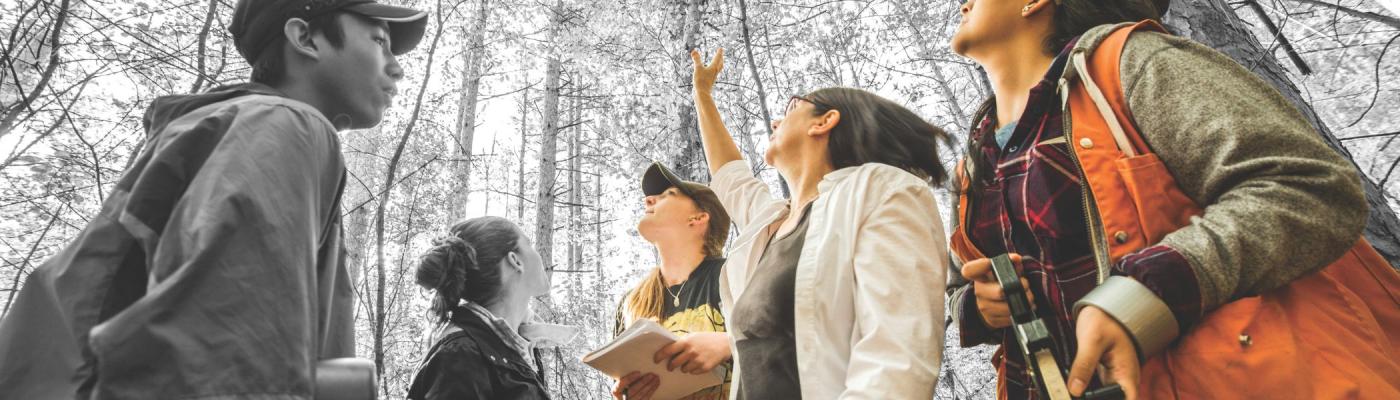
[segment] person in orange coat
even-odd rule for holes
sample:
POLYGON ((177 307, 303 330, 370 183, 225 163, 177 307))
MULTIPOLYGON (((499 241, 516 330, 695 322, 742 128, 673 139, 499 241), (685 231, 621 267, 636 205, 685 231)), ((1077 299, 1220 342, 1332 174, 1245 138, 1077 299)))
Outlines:
POLYGON ((1300 112, 1272 87, 1229 58, 1196 42, 1162 33, 1154 22, 1168 8, 1166 0, 977 0, 964 3, 952 48, 985 68, 994 93, 975 116, 966 158, 959 169, 961 195, 951 247, 961 261, 961 281, 950 285, 951 309, 959 323, 962 345, 998 343, 999 393, 1004 398, 1037 398, 1041 393, 1016 347, 1007 305, 986 258, 1010 252, 1029 288, 1037 316, 1047 323, 1061 367, 1071 367, 1063 383, 1073 396, 1113 381, 1130 397, 1164 398, 1400 398, 1400 277, 1361 237, 1368 211, 1353 164, 1328 147, 1300 112), (1092 372, 1101 364, 1106 367, 1102 381, 1092 372))

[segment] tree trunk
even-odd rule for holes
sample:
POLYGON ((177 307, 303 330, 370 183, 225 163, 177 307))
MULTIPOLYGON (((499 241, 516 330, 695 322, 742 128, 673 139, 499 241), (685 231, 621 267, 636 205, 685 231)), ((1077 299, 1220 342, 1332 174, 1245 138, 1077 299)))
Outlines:
MULTIPOLYGON (((1300 94, 1298 89, 1289 79, 1284 69, 1268 50, 1264 49, 1249 29, 1223 0, 1197 0, 1186 2, 1173 2, 1165 21, 1178 34, 1195 40, 1220 51, 1243 65, 1274 86, 1303 113, 1309 122, 1313 124, 1328 145, 1350 160, 1352 156, 1300 94)), ((1369 206, 1368 223, 1364 233, 1366 239, 1395 267, 1400 265, 1400 223, 1386 201, 1383 190, 1358 169, 1369 206)))
MULTIPOLYGON (((757 104, 761 111, 763 118, 762 124, 765 128, 770 137, 773 133, 772 126, 770 122, 774 120, 766 106, 767 96, 762 80, 760 76, 752 48, 752 42, 748 22, 747 4, 745 0, 739 0, 741 34, 748 65, 757 93, 757 104)), ((743 126, 744 129, 743 134, 748 137, 747 126, 743 126)))
MULTIPOLYGON (((676 118, 678 130, 674 135, 679 154, 673 161, 671 167, 678 177, 685 180, 703 182, 708 181, 708 169, 705 165, 703 149, 698 130, 693 100, 689 91, 683 91, 678 100, 676 118)), ((673 56, 673 64, 677 69, 677 87, 688 88, 692 86, 692 70, 690 66, 689 51, 696 48, 703 22, 702 14, 706 0, 674 0, 673 13, 681 18, 682 24, 672 31, 671 39, 682 43, 682 49, 673 56)))
POLYGON ((522 97, 520 105, 520 145, 518 149, 517 160, 518 172, 517 176, 518 188, 516 193, 517 203, 517 221, 524 222, 525 204, 525 183, 524 166, 528 132, 528 122, 529 88, 528 86, 522 90, 522 97))
POLYGON ((456 138, 459 160, 455 163, 456 169, 449 216, 451 221, 460 221, 465 217, 470 191, 469 187, 473 153, 473 146, 483 60, 487 57, 484 44, 486 26, 489 14, 489 0, 480 0, 472 24, 464 33, 466 38, 463 73, 463 78, 460 93, 456 138))
POLYGON ((208 44, 208 37, 214 20, 217 19, 217 13, 219 0, 210 0, 202 28, 197 37, 196 72, 196 80, 189 92, 198 94, 207 78, 205 73, 206 61, 206 55, 208 44))
MULTIPOLYGON (((442 22, 440 16, 429 48, 421 82, 415 101, 414 106, 394 153, 387 166, 383 189, 379 194, 375 217, 376 275, 377 280, 376 295, 373 319, 374 359, 377 371, 385 371, 384 356, 385 323, 388 317, 385 302, 386 283, 387 279, 384 251, 385 216, 397 170, 403 152, 411 138, 419 118, 426 89, 430 81, 434 57, 442 29, 442 22)), ((385 381, 389 377, 381 375, 381 388, 388 389, 385 381)), ((440 1, 434 15, 441 11, 440 1)))
POLYGON ((560 98, 562 65, 561 52, 556 48, 565 20, 562 0, 557 0, 550 11, 552 18, 550 38, 546 45, 551 47, 546 64, 545 89, 543 101, 539 172, 536 202, 536 223, 535 246, 546 269, 552 268, 552 239, 554 219, 557 139, 559 128, 559 102, 560 98))
MULTIPOLYGON (((484 173, 484 182, 493 182, 491 168, 494 163, 492 162, 486 162, 484 173)), ((484 208, 483 215, 491 215, 491 191, 486 191, 486 200, 483 205, 484 208)), ((489 155, 494 161, 496 154, 496 146, 498 141, 493 138, 489 155)))
POLYGON ((572 131, 569 137, 568 155, 569 163, 569 221, 568 260, 567 269, 576 271, 582 270, 582 247, 579 239, 582 235, 581 228, 581 215, 582 189, 580 138, 582 131, 580 127, 579 92, 570 99, 570 117, 568 121, 572 131))

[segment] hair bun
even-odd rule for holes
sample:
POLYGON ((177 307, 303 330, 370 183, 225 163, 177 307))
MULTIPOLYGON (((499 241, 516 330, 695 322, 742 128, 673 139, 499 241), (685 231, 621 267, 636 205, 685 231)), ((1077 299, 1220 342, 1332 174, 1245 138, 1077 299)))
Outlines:
POLYGON ((436 239, 432 242, 434 246, 422 256, 416 275, 416 280, 419 285, 439 292, 450 297, 457 297, 465 283, 467 270, 477 268, 477 256, 474 247, 459 237, 450 235, 436 239))
POLYGON ((476 268, 476 252, 473 246, 461 238, 454 235, 450 235, 433 240, 434 247, 433 251, 440 251, 450 254, 452 259, 458 263, 465 262, 467 268, 476 268))

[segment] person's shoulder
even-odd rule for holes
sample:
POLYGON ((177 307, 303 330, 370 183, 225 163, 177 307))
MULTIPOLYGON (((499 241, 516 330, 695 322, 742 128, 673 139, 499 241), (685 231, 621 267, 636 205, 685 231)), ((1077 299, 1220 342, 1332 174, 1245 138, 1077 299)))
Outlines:
POLYGON ((708 279, 718 279, 720 275, 721 270, 727 259, 723 257, 708 257, 701 264, 698 271, 700 274, 708 279))
POLYGON ((463 330, 454 333, 442 339, 441 343, 437 351, 439 356, 455 358, 454 362, 467 361, 473 361, 481 357, 482 351, 482 347, 477 338, 467 330, 463 330))
POLYGON ((880 163, 866 163, 855 167, 843 180, 850 183, 847 190, 882 193, 890 191, 914 188, 931 188, 930 183, 911 172, 891 165, 880 163))
POLYGON ((317 128, 334 131, 333 125, 315 108, 301 101, 275 95, 259 94, 252 94, 227 101, 225 106, 237 110, 239 117, 246 118, 257 118, 265 122, 284 122, 291 121, 317 128))
POLYGON ((1150 60, 1166 59, 1171 60, 1183 58, 1196 58, 1203 54, 1215 53, 1209 47, 1188 38, 1179 36, 1164 32, 1148 30, 1139 30, 1131 33, 1124 44, 1121 64, 1125 70, 1131 70, 1136 66, 1150 60))

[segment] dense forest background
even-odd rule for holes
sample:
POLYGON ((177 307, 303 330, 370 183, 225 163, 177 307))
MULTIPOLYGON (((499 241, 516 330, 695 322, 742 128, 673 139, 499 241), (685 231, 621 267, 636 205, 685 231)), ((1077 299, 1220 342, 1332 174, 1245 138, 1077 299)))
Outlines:
MULTIPOLYGON (((618 298, 656 259, 634 228, 643 208, 638 175, 650 160, 665 161, 686 177, 707 181, 690 96, 690 48, 727 48, 728 64, 716 89, 721 111, 754 170, 777 188, 776 175, 760 162, 772 119, 789 96, 828 86, 858 86, 897 100, 962 139, 972 110, 990 93, 975 65, 948 50, 948 39, 958 21, 957 0, 388 0, 433 12, 422 45, 399 60, 407 72, 396 103, 380 127, 341 134, 351 179, 343 199, 346 238, 357 291, 358 354, 380 363, 382 397, 401 398, 412 372, 429 345, 428 293, 411 282, 417 257, 456 220, 485 215, 505 216, 524 226, 555 273, 553 294, 533 305, 545 320, 579 325, 585 330, 572 344, 545 354, 547 384, 556 399, 606 399, 612 382, 576 360, 608 339, 618 298)), ((141 115, 155 96, 201 91, 246 79, 250 69, 236 53, 226 30, 234 0, 0 0, 0 299, 0 315, 7 312, 26 275, 79 232, 144 142, 141 115)), ((1334 145, 1349 155, 1368 179, 1373 211, 1368 235, 1393 262, 1400 256, 1399 226, 1392 211, 1400 192, 1400 142, 1400 21, 1395 3, 1354 0, 1176 0, 1166 22, 1177 32, 1222 50, 1291 94, 1334 145)), ((953 325, 938 398, 990 398, 995 391, 988 348, 957 349, 953 325)))

